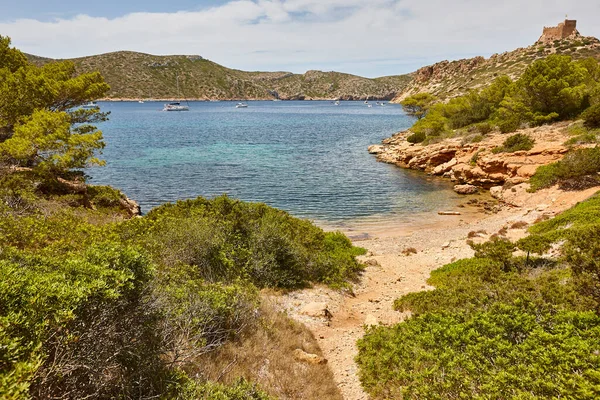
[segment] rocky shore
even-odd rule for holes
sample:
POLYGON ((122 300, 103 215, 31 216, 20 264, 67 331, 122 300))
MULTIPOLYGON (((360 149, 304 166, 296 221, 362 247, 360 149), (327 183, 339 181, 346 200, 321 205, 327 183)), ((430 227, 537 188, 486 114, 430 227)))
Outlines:
MULTIPOLYGON (((498 132, 487 134, 478 142, 469 142, 469 136, 444 139, 438 143, 426 145, 412 144, 405 140, 411 131, 400 132, 387 139, 380 145, 373 145, 368 148, 369 153, 376 155, 377 160, 405 168, 423 171, 428 174, 448 178, 460 185, 471 185, 488 189, 497 187, 491 191, 493 195, 500 193, 498 187, 506 184, 511 187, 528 181, 539 166, 559 161, 567 152, 569 148, 564 144, 570 137, 567 131, 569 121, 555 124, 521 130, 519 133, 526 134, 535 139, 535 145, 531 150, 508 153, 492 153, 493 148, 501 145, 508 135, 498 132)), ((465 194, 470 190, 465 186, 465 194)))

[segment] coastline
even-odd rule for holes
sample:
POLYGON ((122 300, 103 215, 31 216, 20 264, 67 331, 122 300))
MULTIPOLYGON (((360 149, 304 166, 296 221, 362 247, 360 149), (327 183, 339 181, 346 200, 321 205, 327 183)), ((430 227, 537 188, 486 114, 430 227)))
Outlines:
POLYGON ((426 282, 431 271, 456 260, 473 256, 473 251, 467 243, 469 231, 486 231, 474 241, 483 242, 503 228, 507 228, 507 238, 517 240, 527 235, 527 227, 513 228, 514 222, 525 222, 530 225, 540 218, 551 217, 590 197, 598 191, 600 187, 595 187, 579 192, 566 192, 553 188, 541 190, 531 195, 525 191, 518 192, 519 198, 514 200, 514 205, 504 203, 498 213, 489 215, 480 212, 462 216, 450 216, 442 223, 430 219, 420 225, 381 229, 370 238, 354 240, 355 245, 367 248, 368 254, 360 258, 368 265, 359 283, 354 285, 351 292, 340 292, 321 286, 277 296, 271 296, 275 302, 293 318, 307 326, 315 336, 333 372, 338 386, 346 400, 365 400, 369 398, 361 387, 354 359, 358 353, 355 342, 364 335, 366 327, 372 325, 392 325, 403 321, 410 314, 394 311, 392 307, 395 299, 407 293, 433 289, 426 282), (325 306, 333 316, 330 321, 324 318, 321 311, 325 306), (402 251, 414 247, 416 254, 404 255, 402 251))
POLYGON ((148 102, 183 102, 187 101, 192 102, 210 102, 259 101, 338 101, 380 101, 391 102, 390 96, 384 97, 363 96, 348 98, 342 96, 341 98, 335 97, 329 97, 325 98, 300 96, 301 97, 281 98, 268 97, 260 98, 188 98, 184 99, 178 98, 100 98, 95 101, 104 102, 137 102, 141 101, 148 102))

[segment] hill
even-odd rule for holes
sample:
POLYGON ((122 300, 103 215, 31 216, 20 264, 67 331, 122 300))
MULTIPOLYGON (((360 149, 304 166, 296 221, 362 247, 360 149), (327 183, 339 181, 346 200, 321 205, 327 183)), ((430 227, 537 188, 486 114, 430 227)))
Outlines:
POLYGON ((485 87, 497 77, 506 74, 514 80, 521 76, 527 67, 535 61, 546 57, 552 54, 570 55, 575 59, 593 58, 600 59, 600 40, 594 37, 583 37, 579 35, 550 41, 539 41, 528 47, 493 55, 487 59, 481 56, 473 58, 453 61, 444 61, 428 66, 422 67, 414 73, 411 82, 391 101, 397 103, 410 95, 423 92, 431 93, 441 98, 453 98, 464 94, 470 90, 485 87))
MULTIPOLYGON (((230 69, 199 56, 186 55, 159 56, 127 51, 116 52, 72 59, 79 73, 99 71, 111 87, 108 98, 113 99, 136 99, 141 98, 170 99, 174 98, 231 100, 236 99, 343 99, 347 100, 378 99, 391 99, 404 88, 411 79, 408 75, 395 76, 372 79, 336 72, 309 71, 304 74, 294 74, 290 72, 248 72, 230 69), (177 76, 180 83, 180 96, 177 92, 177 76)), ((27 55, 30 61, 37 65, 42 65, 54 60, 31 55, 27 55)))

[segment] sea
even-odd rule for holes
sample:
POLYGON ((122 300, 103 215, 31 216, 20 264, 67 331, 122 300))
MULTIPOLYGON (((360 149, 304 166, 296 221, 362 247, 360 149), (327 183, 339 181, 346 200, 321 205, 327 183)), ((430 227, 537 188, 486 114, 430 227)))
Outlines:
POLYGON ((101 157, 106 161, 106 166, 87 170, 91 183, 114 186, 139 203, 144 213, 164 203, 201 196, 210 198, 224 194, 247 201, 262 202, 331 229, 350 230, 376 226, 415 223, 438 210, 455 207, 460 200, 448 181, 376 161, 375 156, 368 153, 367 147, 411 126, 414 121, 404 113, 399 105, 387 103, 382 106, 370 101, 371 107, 361 101, 341 101, 339 105, 329 101, 247 101, 248 108, 236 108, 237 101, 189 102, 190 111, 184 112, 163 112, 163 102, 98 102, 101 110, 110 112, 109 120, 98 125, 104 136, 106 146, 101 157))

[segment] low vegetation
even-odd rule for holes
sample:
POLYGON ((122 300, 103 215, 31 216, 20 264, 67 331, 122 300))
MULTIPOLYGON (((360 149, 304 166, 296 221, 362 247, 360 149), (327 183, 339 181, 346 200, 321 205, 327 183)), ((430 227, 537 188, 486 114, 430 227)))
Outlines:
MULTIPOLYGON (((412 128, 414 142, 420 139, 426 143, 437 137, 457 134, 456 129, 466 135, 476 128, 484 135, 494 126, 504 133, 513 132, 524 126, 534 126, 557 121, 575 118, 581 115, 587 127, 594 127, 596 123, 600 89, 600 69, 597 59, 574 60, 569 56, 551 55, 546 58, 538 60, 528 66, 518 80, 514 81, 505 75, 495 79, 490 86, 480 90, 474 90, 465 95, 451 99, 446 103, 438 103, 428 107, 423 117, 418 119, 412 128)), ((423 94, 406 98, 403 103, 409 105, 422 100, 423 94)))
POLYGON ((429 281, 435 290, 406 295, 396 300, 395 305, 398 310, 411 310, 412 317, 396 326, 371 328, 359 343, 358 361, 363 388, 374 398, 560 398, 595 399, 600 393, 600 381, 598 377, 600 342, 600 293, 597 289, 600 281, 600 266, 597 255, 600 247, 600 196, 596 196, 553 219, 537 223, 530 228, 530 236, 515 243, 498 237, 479 245, 473 245, 476 251, 475 258, 454 262, 433 272, 429 281), (559 253, 546 254, 551 248, 559 248, 559 253))
POLYGON ((496 147, 492 149, 492 153, 512 153, 518 151, 524 151, 531 150, 535 144, 535 140, 528 135, 524 134, 514 134, 507 138, 504 142, 502 146, 496 147))
POLYGON ((579 190, 598 185, 600 184, 600 147, 578 149, 569 153, 560 161, 539 167, 534 175, 530 179, 531 190, 535 191, 558 184, 562 189, 571 190, 579 190))
POLYGON ((110 187, 87 186, 82 168, 92 164, 101 165, 102 134, 93 125, 108 117, 97 110, 81 110, 80 105, 103 95, 109 89, 99 74, 75 75, 73 64, 66 62, 35 67, 5 38, 0 39, 0 249, 0 398, 99 398, 259 399, 312 396, 320 389, 331 398, 340 398, 326 365, 301 365, 290 358, 295 348, 319 353, 316 341, 304 328, 264 304, 258 289, 290 290, 320 283, 343 288, 363 270, 354 256, 364 253, 340 233, 326 233, 308 222, 262 204, 243 203, 225 196, 210 200, 198 199, 163 205, 143 217, 132 218, 122 193, 110 187))

